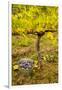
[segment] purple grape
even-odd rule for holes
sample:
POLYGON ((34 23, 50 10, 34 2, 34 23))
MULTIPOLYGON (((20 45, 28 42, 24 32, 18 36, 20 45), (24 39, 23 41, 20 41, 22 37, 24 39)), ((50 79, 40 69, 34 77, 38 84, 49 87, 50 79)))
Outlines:
POLYGON ((34 63, 32 59, 26 58, 22 58, 19 62, 20 67, 24 68, 26 68, 24 69, 29 68, 27 69, 32 68, 33 64, 34 63))

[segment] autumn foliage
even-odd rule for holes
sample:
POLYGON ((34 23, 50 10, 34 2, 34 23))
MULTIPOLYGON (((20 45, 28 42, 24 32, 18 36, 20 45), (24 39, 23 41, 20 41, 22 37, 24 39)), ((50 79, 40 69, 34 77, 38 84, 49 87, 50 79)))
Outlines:
MULTIPOLYGON (((13 71, 12 76, 12 83, 13 85, 28 84, 45 83, 51 83, 58 82, 58 67, 57 69, 58 65, 58 7, 54 6, 44 6, 28 5, 12 4, 12 10, 11 8, 12 12, 11 14, 12 26, 12 73, 13 71), (22 72, 23 70, 21 70, 18 64, 19 60, 23 58, 29 58, 33 60, 34 64, 34 66, 33 66, 31 71, 28 70, 30 74, 30 75, 27 76, 27 74, 25 77, 23 73, 19 73, 22 72)), ((26 72, 26 70, 24 70, 24 72, 26 72)), ((26 64, 25 62, 24 65, 26 64)))

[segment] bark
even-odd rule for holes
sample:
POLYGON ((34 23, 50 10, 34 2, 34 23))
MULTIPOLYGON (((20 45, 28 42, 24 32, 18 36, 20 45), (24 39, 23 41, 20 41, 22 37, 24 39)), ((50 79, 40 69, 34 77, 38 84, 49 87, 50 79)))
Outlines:
POLYGON ((41 36, 37 35, 37 39, 36 48, 38 61, 39 66, 40 66, 42 62, 41 58, 40 49, 40 42, 41 36))

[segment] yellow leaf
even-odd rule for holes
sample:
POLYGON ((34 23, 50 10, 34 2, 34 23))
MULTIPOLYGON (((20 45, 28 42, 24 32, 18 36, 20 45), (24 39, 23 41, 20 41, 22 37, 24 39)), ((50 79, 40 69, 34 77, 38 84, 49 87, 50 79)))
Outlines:
POLYGON ((48 31, 47 38, 53 39, 53 35, 50 31, 49 33, 48 31))
POLYGON ((37 60, 33 62, 35 62, 36 65, 38 62, 37 60))
POLYGON ((13 68, 15 70, 16 70, 20 67, 18 65, 14 65, 13 68))
POLYGON ((46 57, 44 55, 43 59, 46 61, 46 57))

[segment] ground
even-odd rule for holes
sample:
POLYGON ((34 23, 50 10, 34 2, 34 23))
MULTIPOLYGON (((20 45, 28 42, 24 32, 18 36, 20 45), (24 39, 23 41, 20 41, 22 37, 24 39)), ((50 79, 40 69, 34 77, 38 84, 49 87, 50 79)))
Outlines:
POLYGON ((31 71, 30 70, 28 75, 27 72, 25 75, 25 72, 21 72, 24 70, 21 70, 18 64, 18 61, 22 58, 26 57, 31 58, 34 60, 36 66, 38 61, 37 59, 36 48, 36 43, 37 37, 34 35, 27 36, 23 35, 25 36, 19 35, 12 35, 12 85, 16 85, 31 84, 37 84, 56 83, 58 82, 58 56, 57 41, 55 45, 54 44, 51 40, 52 39, 46 38, 46 34, 45 36, 41 38, 40 49, 42 60, 42 66, 40 69, 37 65, 37 67, 33 67, 31 71))

